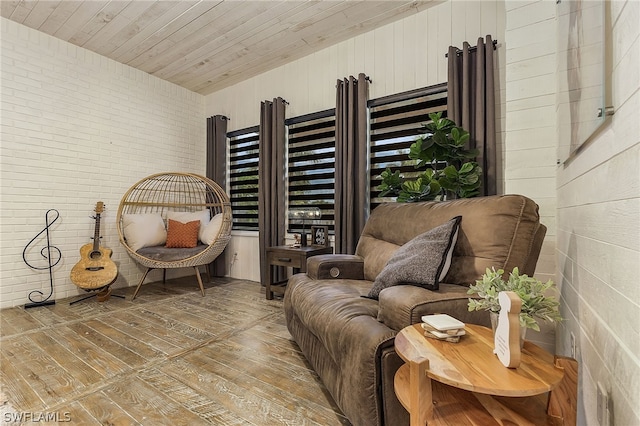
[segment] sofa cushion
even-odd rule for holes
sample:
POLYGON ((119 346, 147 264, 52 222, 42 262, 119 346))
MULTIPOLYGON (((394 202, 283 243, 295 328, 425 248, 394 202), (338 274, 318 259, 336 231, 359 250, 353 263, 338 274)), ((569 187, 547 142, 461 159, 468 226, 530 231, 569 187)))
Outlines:
POLYGON ((168 224, 166 248, 192 248, 197 246, 198 240, 198 235, 201 222, 198 219, 187 223, 183 223, 175 220, 169 219, 168 224))
POLYGON ((539 223, 538 207, 531 199, 517 195, 501 195, 448 201, 437 201, 414 203, 389 203, 380 205, 373 210, 364 228, 355 253, 363 258, 365 279, 373 281, 384 267, 395 251, 416 236, 456 216, 463 216, 457 242, 454 249, 451 267, 445 279, 447 283, 468 286, 481 276, 487 267, 493 267, 511 271, 515 266, 526 267, 529 275, 533 274, 540 247, 533 244, 543 238, 545 227, 539 223))
POLYGON ((159 213, 145 213, 141 214, 122 214, 122 226, 124 237, 128 246, 134 251, 138 251, 141 248, 165 244, 167 237, 164 221, 159 213))
POLYGON ((372 283, 364 280, 312 280, 305 274, 297 274, 289 279, 286 291, 288 299, 295 305, 298 317, 308 330, 318 337, 338 363, 340 358, 339 342, 346 338, 345 333, 345 325, 359 317, 366 317, 372 319, 377 323, 378 305, 376 301, 361 297, 367 294, 372 283))
POLYGON ((384 268, 376 278, 368 296, 377 300, 381 290, 393 286, 401 284, 409 284, 419 286, 431 290, 438 290, 438 285, 447 273, 450 266, 452 253, 457 237, 461 217, 457 216, 445 223, 417 236, 405 244, 393 254, 384 268))
POLYGON ((484 311, 475 311, 469 312, 468 307, 469 296, 467 293, 468 287, 440 282, 440 290, 436 292, 415 286, 401 285, 388 288, 381 292, 379 299, 379 307, 377 319, 392 329, 398 331, 412 324, 421 322, 421 316, 440 313, 445 313, 463 322, 490 326, 488 313, 484 311))
POLYGON ((346 413, 354 426, 379 424, 374 420, 381 416, 380 408, 382 403, 377 394, 380 384, 377 378, 382 367, 379 361, 380 354, 384 349, 393 348, 393 339, 396 333, 377 320, 376 315, 378 302, 360 296, 368 292, 372 282, 346 279, 312 280, 304 274, 297 274, 290 278, 286 289, 284 306, 288 329, 315 370, 322 379, 337 405, 346 413))
POLYGON ((203 233, 206 228, 210 222, 210 212, 207 208, 202 210, 193 212, 169 211, 167 213, 167 220, 171 219, 182 223, 186 223, 198 220, 200 221, 200 223, 198 239, 205 244, 210 244, 205 242, 203 233))
POLYGON ((213 244, 216 240, 222 226, 224 217, 223 213, 219 213, 212 218, 206 225, 201 227, 199 234, 199 238, 202 243, 209 245, 213 244))
POLYGON ((206 245, 200 244, 192 248, 168 248, 164 245, 147 247, 141 249, 137 251, 137 254, 146 258, 162 262, 174 262, 184 260, 197 255, 206 249, 206 245))

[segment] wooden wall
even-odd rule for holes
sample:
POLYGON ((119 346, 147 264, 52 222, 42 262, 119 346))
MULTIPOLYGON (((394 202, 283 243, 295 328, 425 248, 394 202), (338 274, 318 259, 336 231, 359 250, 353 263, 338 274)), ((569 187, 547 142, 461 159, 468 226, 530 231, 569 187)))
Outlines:
MULTIPOLYGON (((230 117, 229 130, 236 130, 259 124, 260 102, 280 96, 288 101, 286 116, 293 117, 335 107, 335 84, 337 79, 364 72, 373 80, 369 90, 371 99, 444 82, 447 80, 447 60, 444 56, 450 45, 461 47, 463 40, 475 45, 478 38, 489 34, 498 41, 496 65, 498 78, 496 103, 505 102, 504 66, 505 62, 504 31, 504 3, 500 1, 457 1, 438 3, 424 11, 336 45, 205 97, 206 115, 223 114, 230 117)), ((229 259, 236 258, 229 269, 233 277, 259 280, 257 233, 235 232, 229 248, 229 259)), ((500 137, 504 136, 504 107, 498 105, 500 137)))
POLYGON ((640 108, 640 48, 638 22, 640 15, 640 3, 630 0, 605 2, 606 92, 616 112, 570 161, 556 166, 558 139, 558 95, 556 91, 556 5, 552 2, 528 1, 506 1, 506 40, 507 44, 506 97, 505 179, 507 192, 528 192, 540 204, 543 217, 549 229, 538 271, 547 271, 547 266, 556 263, 555 278, 561 290, 561 312, 565 320, 556 330, 556 353, 572 356, 572 335, 575 336, 575 356, 580 366, 580 376, 578 424, 598 424, 597 407, 597 386, 601 386, 610 397, 608 420, 599 424, 640 425, 640 365, 637 355, 640 351, 640 311, 637 278, 640 274, 640 123, 637 112, 640 108))
POLYGON ((558 331, 559 351, 570 354, 571 334, 575 336, 578 359, 581 365, 580 374, 584 420, 597 425, 597 387, 600 383, 611 398, 609 423, 600 424, 640 425, 640 304, 638 279, 640 273, 640 122, 638 113, 640 106, 640 3, 634 0, 605 2, 607 63, 606 68, 608 97, 616 112, 573 159, 557 169, 557 245, 558 270, 562 291, 564 324, 558 331))

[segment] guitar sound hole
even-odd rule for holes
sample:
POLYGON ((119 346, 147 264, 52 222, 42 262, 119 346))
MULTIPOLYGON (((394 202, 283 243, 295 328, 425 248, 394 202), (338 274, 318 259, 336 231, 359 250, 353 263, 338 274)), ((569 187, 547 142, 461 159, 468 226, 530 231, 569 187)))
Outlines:
POLYGON ((101 258, 102 255, 100 251, 92 251, 89 255, 90 258, 95 260, 101 258))

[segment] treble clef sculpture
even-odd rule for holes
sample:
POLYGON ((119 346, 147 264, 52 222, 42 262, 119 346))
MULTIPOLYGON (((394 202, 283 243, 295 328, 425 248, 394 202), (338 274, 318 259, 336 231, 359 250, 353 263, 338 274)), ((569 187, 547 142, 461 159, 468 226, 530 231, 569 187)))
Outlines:
POLYGON ((44 299, 44 293, 39 290, 31 291, 28 296, 29 300, 33 303, 26 304, 24 308, 55 304, 55 300, 49 301, 53 293, 53 269, 60 261, 62 256, 61 251, 50 243, 49 229, 59 219, 59 212, 54 209, 49 209, 45 214, 45 228, 36 235, 25 247, 23 251, 23 259, 26 265, 36 270, 49 270, 50 284, 50 294, 44 299), (27 251, 30 245, 36 241, 43 233, 46 233, 46 246, 41 249, 40 254, 48 261, 48 265, 43 267, 34 266, 27 261, 27 251), (33 300, 34 293, 40 294, 40 300, 33 300), (54 261, 53 259, 54 255, 58 258, 54 261), (49 218, 51 214, 52 219, 49 218))

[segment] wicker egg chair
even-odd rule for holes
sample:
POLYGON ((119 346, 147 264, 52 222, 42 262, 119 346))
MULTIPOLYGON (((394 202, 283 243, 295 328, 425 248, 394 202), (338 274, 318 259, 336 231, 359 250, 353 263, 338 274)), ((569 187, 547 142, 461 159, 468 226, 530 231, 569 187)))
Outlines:
MULTIPOLYGON (((168 269, 194 267, 202 295, 206 295, 198 266, 207 265, 223 252, 230 239, 232 223, 232 214, 230 201, 227 195, 219 185, 212 180, 197 174, 171 172, 151 175, 134 184, 123 196, 118 209, 116 221, 120 241, 132 258, 147 269, 138 284, 132 298, 135 299, 148 273, 153 269, 164 269, 163 281, 168 269), (204 244, 199 240, 195 248, 167 248, 162 244, 136 249, 126 239, 127 230, 123 229, 134 216, 144 221, 149 217, 157 218, 162 226, 166 223, 169 212, 189 214, 199 212, 206 215, 205 209, 209 211, 209 219, 221 213, 221 224, 217 234, 212 236, 212 242, 204 244)), ((146 232, 144 226, 141 226, 142 233, 146 232)), ((134 241, 129 233, 129 239, 134 241)), ((215 219, 219 222, 220 216, 215 219)))

